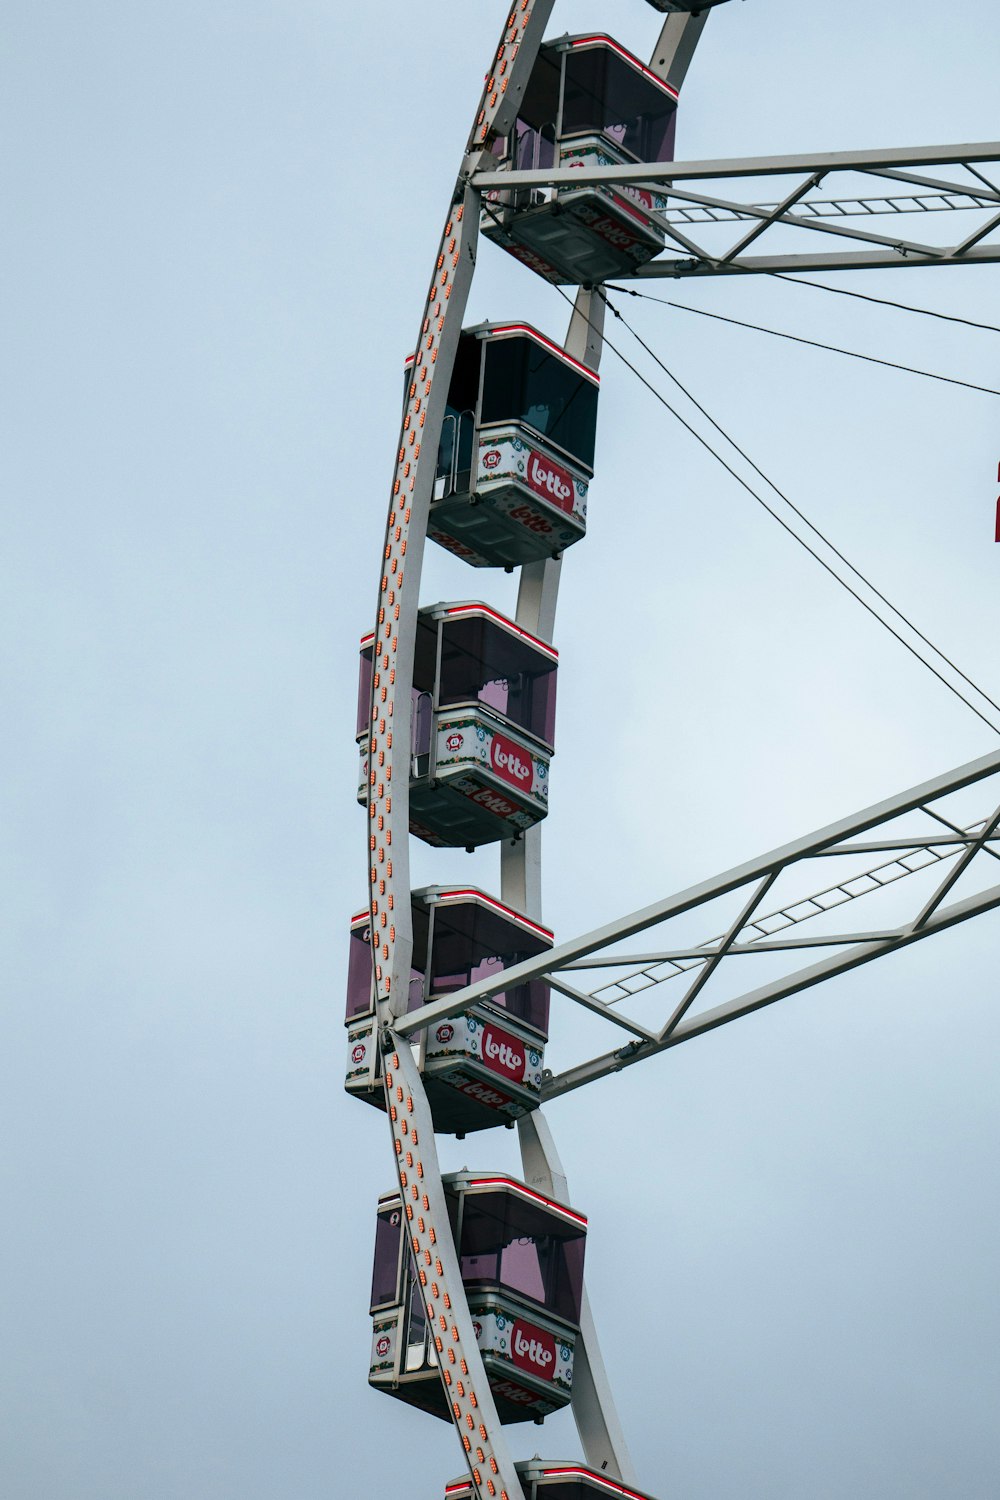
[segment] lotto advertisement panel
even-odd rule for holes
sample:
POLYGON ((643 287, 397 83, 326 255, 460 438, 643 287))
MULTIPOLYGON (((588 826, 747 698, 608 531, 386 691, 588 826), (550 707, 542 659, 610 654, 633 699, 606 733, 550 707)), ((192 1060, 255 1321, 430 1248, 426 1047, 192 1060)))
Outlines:
MULTIPOLYGON (((624 199, 630 200, 642 213, 636 218, 649 228, 645 215, 666 211, 669 206, 669 198, 651 189, 622 184, 612 189, 600 185, 597 190, 620 206, 625 207, 624 199)), ((560 152, 560 166, 571 167, 600 167, 622 165, 622 159, 611 155, 596 143, 583 143, 560 152)), ((563 194, 576 190, 570 188, 563 188, 563 194)))
MULTIPOLYGON (((490 1107, 506 1114, 513 1101, 509 1085, 528 1089, 536 1095, 540 1090, 542 1078, 543 1051, 491 1018, 481 1014, 472 1013, 451 1018, 428 1029, 426 1051, 427 1063, 453 1059, 459 1065, 469 1062, 478 1062, 497 1078, 493 1086, 459 1071, 453 1085, 490 1107)), ((522 1113, 522 1106, 515 1106, 515 1113, 522 1113)))
POLYGON ((376 1046, 374 1020, 368 1019, 348 1029, 347 1060, 345 1086, 349 1088, 353 1087, 372 1086, 376 1076, 377 1051, 376 1046))
POLYGON ((555 547, 566 545, 577 538, 586 520, 588 481, 563 459, 557 459, 540 444, 531 441, 522 428, 513 427, 486 430, 480 436, 476 490, 481 500, 491 500, 511 518, 538 535, 544 526, 555 547), (576 525, 565 524, 551 508, 573 520, 576 525), (537 505, 532 501, 543 501, 545 506, 537 505))
POLYGON ((394 1367, 398 1333, 399 1315, 394 1313, 391 1317, 374 1319, 370 1367, 370 1377, 390 1373, 394 1367))
MULTIPOLYGON (((524 832, 546 814, 548 797, 547 762, 503 734, 493 734, 479 719, 438 721, 438 770, 452 771, 447 785, 495 817, 510 823, 513 829, 524 832), (522 794, 522 801, 516 801, 481 780, 477 772, 484 766, 488 767, 497 777, 522 794), (455 775, 464 765, 473 774, 455 775), (532 812, 526 810, 525 803, 535 808, 532 812)), ((450 847, 453 841, 444 833, 428 825, 411 811, 408 828, 412 834, 435 847, 450 847)), ((357 801, 367 806, 369 785, 369 763, 366 741, 360 746, 360 769, 357 801)))
POLYGON ((530 1387, 518 1383, 518 1372, 523 1372, 537 1379, 550 1383, 567 1396, 571 1391, 573 1372, 573 1342, 508 1309, 472 1309, 473 1321, 480 1349, 484 1355, 492 1355, 510 1363, 510 1374, 506 1377, 507 1383, 522 1394, 512 1396, 506 1392, 507 1398, 527 1405, 538 1399, 530 1387))
MULTIPOLYGON (((438 720, 436 764, 439 773, 452 767, 474 770, 478 767, 488 768, 495 776, 516 791, 522 802, 535 802, 547 810, 548 792, 548 765, 546 760, 532 752, 521 742, 491 726, 485 718, 471 717, 460 719, 438 720)), ((517 822, 518 803, 494 793, 498 805, 490 808, 499 815, 517 822)), ((479 787, 474 785, 469 793, 476 800, 482 800, 479 787)))

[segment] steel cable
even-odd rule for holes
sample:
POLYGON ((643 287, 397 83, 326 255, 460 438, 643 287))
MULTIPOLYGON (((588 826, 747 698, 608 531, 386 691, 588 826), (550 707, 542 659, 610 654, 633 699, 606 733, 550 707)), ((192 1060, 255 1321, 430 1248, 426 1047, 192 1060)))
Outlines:
POLYGON ((830 345, 820 341, 769 328, 667 299, 659 298, 627 288, 614 287, 614 290, 655 302, 672 308, 790 341, 927 378, 984 393, 1000 396, 1000 390, 981 386, 971 382, 905 365, 901 363, 830 345))
MULTIPOLYGON (((681 414, 616 345, 604 336, 604 343, 666 409, 787 533, 794 539, 879 623, 919 662, 994 733, 1000 734, 1000 728, 972 702, 907 640, 816 551, 681 414)), ((601 286, 599 291, 605 305, 700 413, 773 491, 846 567, 922 641, 987 703, 1000 713, 1000 706, 922 632, 867 579, 774 483, 712 417, 631 326, 601 286)), ((575 304, 557 284, 553 289, 572 310, 575 304)), ((492 206, 484 201, 482 207, 496 223, 501 219, 492 206)), ((601 332, 587 316, 587 325, 601 337, 601 332)))
POLYGON ((672 372, 666 366, 603 292, 604 302, 659 367, 724 439, 810 530, 881 602, 985 701, 1000 714, 1000 705, 967 674, 872 583, 771 479, 720 425, 672 372))
MULTIPOLYGON (((955 315, 902 303, 892 299, 881 298, 839 286, 831 286, 786 273, 770 272, 769 276, 773 279, 799 284, 819 290, 909 312, 982 330, 1000 333, 1000 326, 980 322, 955 315)), ((655 297, 650 294, 636 291, 632 288, 609 284, 606 289, 670 305, 665 299, 655 297)))
MULTIPOLYGON (((696 440, 799 545, 920 663, 994 733, 1000 734, 1000 728, 973 703, 908 641, 866 600, 789 524, 667 399, 620 349, 605 336, 604 343, 647 389, 696 440)), ((653 353, 602 291, 602 298, 614 316, 620 320, 660 367, 734 449, 743 457, 780 497, 884 602, 889 603, 822 535, 743 452, 653 353)), ((890 608, 986 701, 999 710, 998 705, 909 622, 906 616, 889 604, 890 608)), ((569 306, 573 304, 559 286, 554 288, 569 306)))

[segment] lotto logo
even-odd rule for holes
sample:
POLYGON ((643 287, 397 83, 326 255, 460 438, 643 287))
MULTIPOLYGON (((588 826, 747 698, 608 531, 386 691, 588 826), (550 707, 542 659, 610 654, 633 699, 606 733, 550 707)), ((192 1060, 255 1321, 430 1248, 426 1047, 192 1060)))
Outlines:
POLYGON ((514 1082, 521 1083, 524 1077, 525 1065, 524 1049, 514 1036, 489 1022, 484 1026, 481 1045, 482 1059, 491 1070, 504 1076, 514 1082))
POLYGON ((514 1325, 511 1341, 511 1356, 515 1366, 550 1380, 554 1371, 556 1354, 554 1338, 548 1332, 523 1320, 517 1320, 514 1325))
POLYGON ((435 1037, 438 1042, 444 1044, 448 1043, 454 1037, 454 1027, 448 1023, 444 1023, 437 1028, 435 1032, 435 1037))
POLYGON ((502 734, 494 733, 490 749, 490 767, 503 779, 514 786, 526 790, 530 789, 533 773, 532 761, 529 753, 518 746, 511 740, 502 734))
POLYGON ((391 1341, 389 1337, 383 1334, 375 1341, 375 1353, 379 1359, 385 1359, 389 1352, 391 1347, 391 1341))
POLYGON ((354 1046, 351 1053, 351 1059, 354 1064, 359 1065, 364 1062, 367 1050, 365 1045, 359 1043, 354 1046))
POLYGON ((486 470, 491 471, 499 466, 501 459, 501 454, 499 450, 491 449, 482 456, 482 465, 486 470))
POLYGON ((447 736, 445 742, 446 748, 451 752, 457 752, 462 746, 464 742, 464 737, 459 733, 452 733, 447 736))
POLYGON ((491 1388, 495 1394, 512 1403, 521 1405, 536 1406, 538 1410, 545 1411, 552 1409, 545 1404, 539 1402, 534 1394, 509 1381, 491 1381, 491 1388))
POLYGON ((488 788, 482 787, 473 792, 465 792, 469 799, 500 818, 509 819, 518 812, 517 806, 500 794, 488 788))
POLYGON ((561 280, 562 276, 553 266, 527 247, 513 243, 504 247, 513 256, 527 266, 550 281, 557 282, 561 280))
POLYGON ((639 205, 642 209, 652 212, 654 208, 652 195, 644 190, 627 186, 622 190, 639 205))
POLYGON ((627 251, 632 251, 636 244, 636 237, 625 227, 609 217, 601 217, 591 224, 592 231, 601 238, 614 247, 627 251))
POLYGON ((511 1102, 508 1096, 484 1083, 474 1080, 463 1080, 455 1083, 456 1090, 492 1109, 501 1109, 511 1102))
POLYGON ((440 545, 457 556, 467 559, 471 559, 479 556, 474 550, 463 543, 443 532, 436 530, 429 530, 428 535, 440 545))
POLYGON ((532 506, 525 504, 521 504, 513 507, 508 513, 511 518, 517 521, 531 531, 539 535, 551 535, 553 531, 552 525, 532 506))
POLYGON ((533 450, 529 455, 526 473, 527 483, 532 490, 566 512, 571 512, 573 508, 574 483, 570 472, 549 458, 533 450))

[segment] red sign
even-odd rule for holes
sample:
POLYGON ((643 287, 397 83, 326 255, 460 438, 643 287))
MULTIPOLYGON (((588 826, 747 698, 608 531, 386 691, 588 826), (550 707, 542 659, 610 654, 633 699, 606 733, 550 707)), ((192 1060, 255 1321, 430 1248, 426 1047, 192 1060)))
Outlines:
POLYGON ((651 212, 654 207, 653 199, 651 194, 643 190, 629 187, 625 189, 626 193, 630 197, 644 209, 651 212))
POLYGON ((533 768, 530 754, 504 735, 494 732, 490 750, 490 767, 497 775, 510 784, 524 791, 530 791, 533 777, 533 768))
POLYGON ((511 518, 517 521, 528 529, 540 535, 551 535, 553 531, 552 525, 537 511, 533 505, 520 504, 513 507, 508 513, 511 518))
POLYGON ((507 1380, 491 1380, 490 1384, 493 1393, 514 1404, 533 1406, 538 1410, 547 1413, 555 1409, 548 1403, 540 1400, 535 1393, 528 1390, 507 1380))
POLYGON ((460 557, 470 559, 479 556, 472 548, 441 531, 429 529, 428 535, 447 550, 460 557))
POLYGON ((574 483, 572 476, 567 469, 542 454, 531 451, 528 457, 526 476, 528 485, 533 491, 565 512, 571 513, 573 508, 574 483))
POLYGON ((477 1080, 468 1080, 462 1079, 452 1083, 455 1089, 472 1098, 492 1109, 500 1109, 511 1102, 509 1096, 477 1080))
POLYGON ((556 1355, 554 1338, 546 1331, 519 1318, 514 1324, 511 1341, 511 1358, 518 1368, 547 1380, 553 1380, 556 1355))
POLYGON ((482 461, 484 469, 492 470, 499 466, 501 459, 501 454, 499 450, 491 449, 483 455, 482 461))
POLYGON ((514 243, 503 246, 510 254, 534 271, 550 281, 559 282, 563 277, 554 267, 535 252, 527 247, 514 243))
MULTIPOLYGON (((635 250, 638 237, 626 227, 608 215, 589 205, 582 205, 574 210, 575 215, 597 236, 613 246, 629 254, 635 250)), ((634 215, 641 218, 633 207, 620 200, 622 208, 634 215)))
POLYGON ((525 1068, 525 1056, 523 1046, 514 1036, 492 1023, 486 1023, 483 1029, 481 1048, 482 1060, 491 1070, 517 1083, 523 1083, 525 1068))
POLYGON ((460 788, 469 799, 500 818, 509 819, 520 810, 505 797, 489 788, 483 787, 472 792, 460 788))

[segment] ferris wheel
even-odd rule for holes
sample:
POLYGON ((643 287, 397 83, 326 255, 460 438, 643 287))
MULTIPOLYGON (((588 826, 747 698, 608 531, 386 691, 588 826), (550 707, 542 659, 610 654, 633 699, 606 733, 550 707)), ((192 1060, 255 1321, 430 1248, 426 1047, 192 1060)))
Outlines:
POLYGON ((1000 853, 1000 808, 960 825, 948 813, 952 795, 1000 776, 1000 753, 991 754, 670 897, 560 944, 543 922, 541 847, 556 729, 556 607, 564 554, 586 538, 609 282, 999 261, 1000 194, 979 169, 1000 159, 998 144, 680 164, 672 159, 680 88, 712 10, 725 0, 647 0, 665 19, 648 62, 604 33, 544 39, 553 0, 515 0, 503 27, 447 212, 415 350, 405 363, 403 412, 372 626, 360 643, 358 797, 368 818, 368 904, 352 919, 347 1007, 347 1091, 387 1113, 397 1180, 376 1204, 370 1384, 455 1426, 465 1473, 442 1490, 452 1500, 652 1500, 634 1470, 603 1362, 584 1278, 587 1219, 574 1205, 543 1105, 785 997, 1000 906, 998 884, 952 902, 949 894, 973 864, 1000 853), (556 287, 575 289, 563 345, 524 321, 463 325, 480 236, 556 287), (427 538, 481 573, 519 570, 513 618, 481 599, 420 602, 421 563, 427 538), (545 1066, 552 991, 619 1028, 619 1045, 555 1074, 545 1066), (498 886, 412 885, 409 839, 438 848, 499 848, 498 886), (435 1136, 473 1134, 516 1124, 524 1175, 471 1170, 441 1174, 435 1136), (719 970, 750 950, 824 955, 708 1010, 697 1003, 719 970), (571 1407, 582 1457, 515 1462, 503 1429, 571 1407), (844 908, 870 892, 929 870, 911 918, 891 929, 844 928, 844 908), (928 210, 930 196, 976 213, 976 227, 943 247, 905 239, 882 217, 928 210), (738 913, 723 933, 698 943, 671 940, 666 927, 723 894, 739 896, 738 913), (766 236, 794 231, 823 248, 770 254, 766 236), (810 864, 843 858, 849 877, 810 883, 810 864), (870 198, 837 196, 836 180, 877 179, 870 198), (729 226, 727 244, 706 246, 704 224, 729 226), (620 945, 653 929, 653 949, 623 952, 620 945), (666 995, 657 1021, 631 1000, 666 995), (777 182, 774 202, 757 201, 761 177, 777 182))

